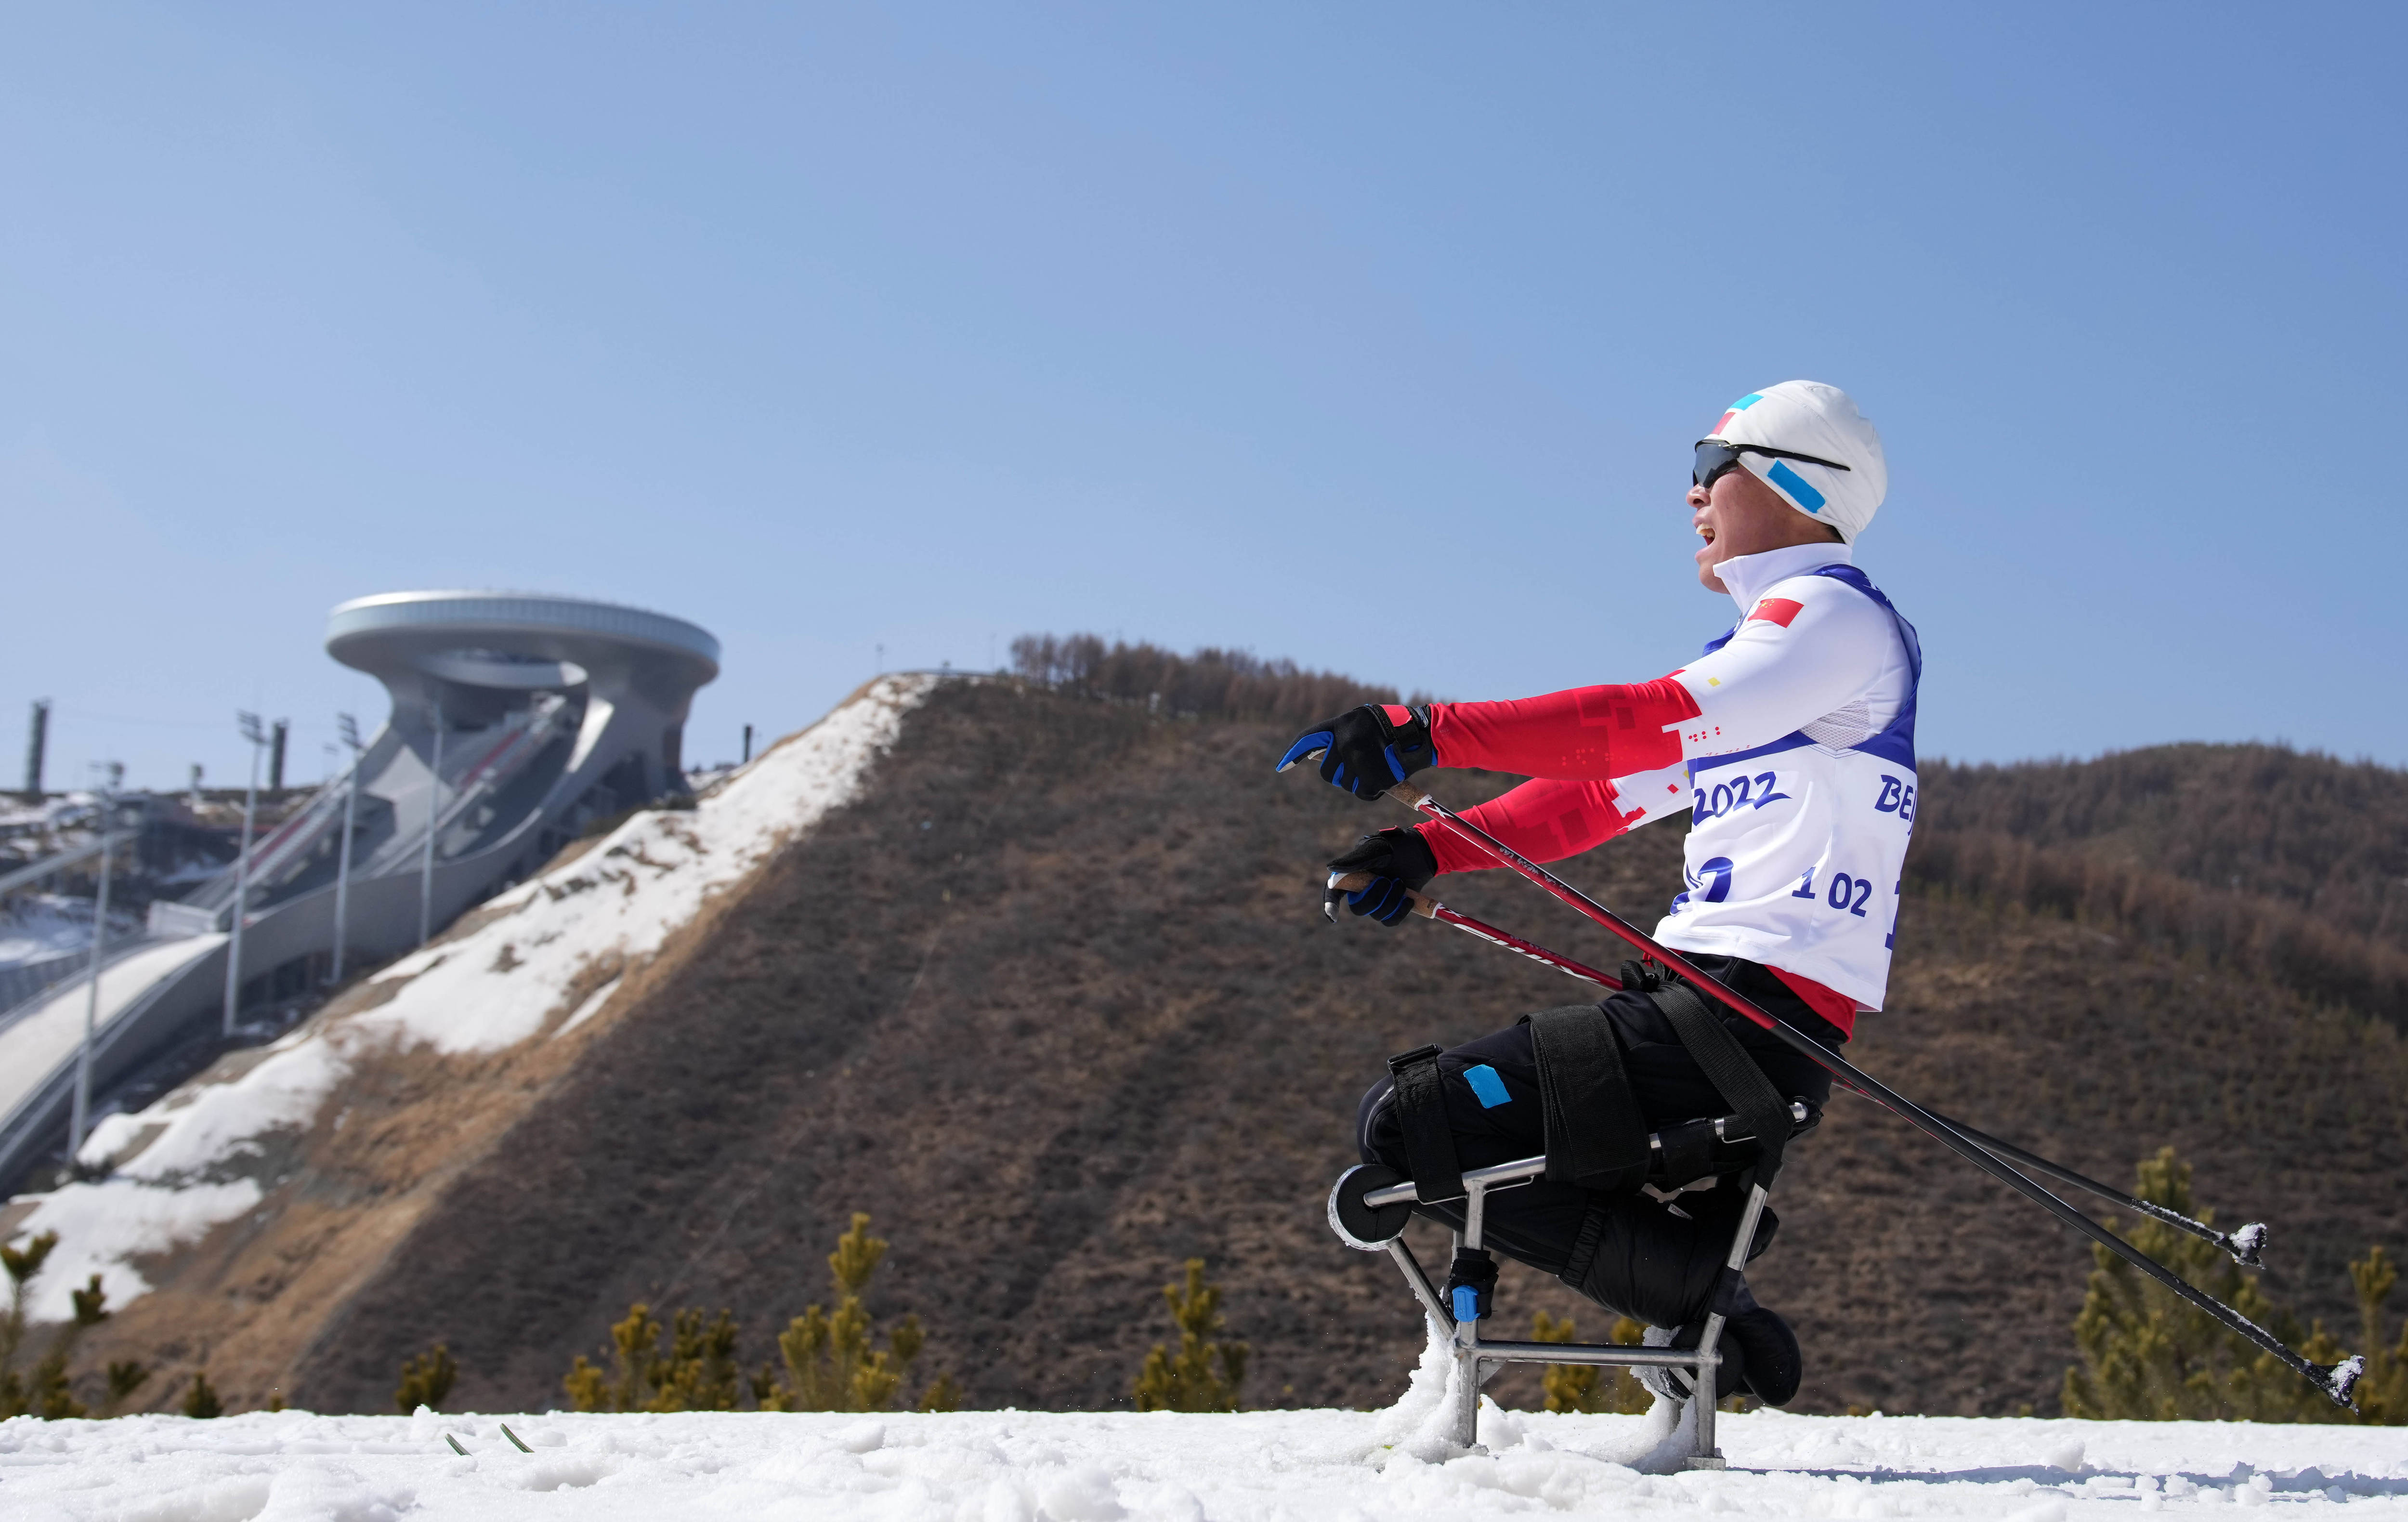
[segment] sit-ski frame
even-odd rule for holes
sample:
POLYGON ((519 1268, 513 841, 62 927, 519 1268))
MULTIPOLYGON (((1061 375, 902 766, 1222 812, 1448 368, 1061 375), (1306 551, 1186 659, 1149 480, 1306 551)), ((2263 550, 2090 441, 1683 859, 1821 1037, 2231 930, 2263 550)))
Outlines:
MULTIPOLYGON (((1689 1370, 1693 1375, 1692 1401, 1697 1413, 1695 1451, 1682 1459, 1684 1468, 1718 1470, 1727 1466, 1715 1439, 1716 1371, 1721 1361, 1717 1345, 1727 1319, 1720 1308, 1710 1312, 1696 1349, 1484 1340, 1477 1314, 1460 1314, 1441 1298, 1402 1237, 1401 1230, 1382 1243, 1427 1313, 1453 1330, 1453 1356, 1458 1367, 1454 1411, 1450 1413, 1449 1442, 1465 1450, 1476 1446, 1478 1401, 1489 1363, 1523 1362, 1689 1370)), ((1451 1234, 1456 1255, 1486 1252, 1484 1240, 1485 1197, 1488 1191, 1525 1184, 1543 1174, 1548 1159, 1541 1156, 1463 1172, 1465 1228, 1451 1234)), ((1741 1272, 1769 1195, 1762 1185, 1753 1184, 1725 1263, 1728 1274, 1741 1272)), ((1419 1202, 1415 1185, 1408 1180, 1364 1193, 1360 1202, 1374 1209, 1419 1202)))

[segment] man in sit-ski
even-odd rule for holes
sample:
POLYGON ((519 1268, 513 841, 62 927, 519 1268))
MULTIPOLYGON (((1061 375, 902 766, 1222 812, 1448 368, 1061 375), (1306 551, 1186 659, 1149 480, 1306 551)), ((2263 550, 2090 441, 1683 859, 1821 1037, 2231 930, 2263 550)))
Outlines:
MULTIPOLYGON (((1884 998, 1916 791, 1913 735, 1920 656, 1915 632, 1853 560, 1853 545, 1884 499, 1887 477, 1878 432, 1837 387, 1794 380, 1740 398, 1697 445, 1689 506, 1699 583, 1733 598, 1740 619, 1692 664, 1652 682, 1584 687, 1513 701, 1362 706, 1315 726, 1292 745, 1283 767, 1319 751, 1321 777, 1369 800, 1427 767, 1489 768, 1531 779, 1464 816, 1532 861, 1558 861, 1686 807, 1686 884, 1654 934, 1706 974, 1835 1051, 1884 998)), ((1627 1177, 1606 1189, 1540 1180, 1488 1196, 1486 1242, 1650 1328, 1651 1343, 1694 1347, 1744 1202, 1732 1174, 1670 1196, 1627 1177)), ((1548 1151, 1532 1024, 1526 1021, 1445 1052, 1398 1059, 1435 1063, 1436 1115, 1466 1170, 1548 1151)), ((1542 1015, 1601 1025, 1621 1062, 1614 1115, 1590 1118, 1641 1133, 1731 1110, 1647 988, 1627 988, 1597 1005, 1542 1015)), ((1497 865, 1431 823, 1369 834, 1329 864, 1333 873, 1372 876, 1345 898, 1354 913, 1394 926, 1432 877, 1497 865)), ((1723 1341, 1718 1388, 1782 1405, 1800 1381, 1799 1344, 1786 1321, 1742 1289, 1723 1341)), ((1823 1105, 1829 1075, 1737 1013, 1705 1001, 1780 1095, 1823 1105)), ((1356 1132, 1363 1158, 1411 1172, 1407 1118, 1392 1076, 1363 1098, 1356 1132)), ((1749 1256, 1763 1250, 1775 1224, 1768 1212, 1749 1256)), ((1424 1212, 1459 1226, 1443 1204, 1424 1212)))

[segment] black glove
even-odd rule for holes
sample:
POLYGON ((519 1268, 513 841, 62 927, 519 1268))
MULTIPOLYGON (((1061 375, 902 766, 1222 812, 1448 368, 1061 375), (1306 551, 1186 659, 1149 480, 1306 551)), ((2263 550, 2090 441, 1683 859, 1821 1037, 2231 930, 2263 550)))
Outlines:
POLYGON ((1316 751, 1321 753, 1319 771, 1322 778, 1367 801, 1379 798, 1386 789, 1434 764, 1427 706, 1402 711, 1409 716, 1403 725, 1392 724, 1384 705, 1364 704, 1313 726, 1293 743, 1275 769, 1283 771, 1316 751))
POLYGON ((1422 888, 1437 872, 1433 852, 1417 829, 1394 827, 1361 837, 1354 847, 1329 861, 1330 871, 1337 876, 1365 871, 1373 874, 1374 882, 1352 893, 1332 888, 1326 897, 1325 912, 1333 918, 1337 901, 1343 897, 1353 913, 1370 916, 1384 926, 1394 926, 1409 914, 1412 906, 1407 892, 1422 888))

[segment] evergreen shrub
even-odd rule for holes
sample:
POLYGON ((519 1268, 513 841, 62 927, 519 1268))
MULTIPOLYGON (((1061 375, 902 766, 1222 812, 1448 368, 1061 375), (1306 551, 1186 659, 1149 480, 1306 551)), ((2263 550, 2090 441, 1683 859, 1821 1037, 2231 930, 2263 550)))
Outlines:
MULTIPOLYGON (((1655 1399, 1631 1370, 1593 1365, 1549 1365, 1542 1368, 1541 1376, 1545 1410, 1555 1413, 1644 1413, 1655 1399)), ((1542 1310, 1533 1312, 1532 1340, 1543 1343, 1570 1343, 1575 1340, 1576 1321, 1570 1316, 1557 1320, 1542 1310)), ((1631 1317, 1617 1317, 1608 1340, 1617 1346, 1640 1345, 1643 1340, 1643 1328, 1631 1317)))
MULTIPOLYGON (((22 1248, 0 1247, 0 1264, 10 1281, 10 1299, 5 1320, 0 1320, 0 1419, 25 1414, 51 1421, 91 1415, 90 1409, 72 1394, 67 1371, 75 1344, 86 1330, 109 1318, 100 1274, 92 1274, 85 1288, 70 1290, 72 1314, 29 1370, 20 1371, 19 1360, 24 1350, 28 1328, 25 1306, 30 1288, 59 1242, 54 1231, 33 1236, 22 1248)), ((138 1363, 111 1364, 102 1414, 114 1414, 120 1403, 148 1376, 138 1363)))
MULTIPOLYGON (((2386 1346, 2385 1308, 2398 1272, 2380 1245, 2349 1268, 2360 1306, 2366 1371, 2356 1391, 2357 1414, 2342 1410, 2277 1358, 2223 1328, 2105 1247, 2093 1246, 2095 1265, 2073 1332, 2085 1362, 2067 1370, 2061 1399, 2067 1415, 2094 1419, 2193 1420, 2408 1424, 2408 1330, 2386 1346)), ((2215 1244, 2153 1219, 2123 1233, 2132 1245, 2270 1331, 2316 1364, 2331 1364, 2344 1356, 2341 1344, 2319 1322, 2303 1334, 2296 1317, 2280 1307, 2215 1244)), ((2214 1213, 2194 1205, 2188 1167, 2170 1146, 2139 1165, 2136 1193, 2143 1199, 2212 1226, 2214 1213)))
POLYGON ((181 1414, 194 1419, 212 1419, 223 1414, 223 1404, 218 1393, 208 1380, 204 1369, 195 1371, 192 1385, 188 1388, 180 1407, 181 1414))
POLYGON ((1135 1382, 1132 1395, 1139 1411, 1236 1412, 1251 1350, 1247 1343, 1210 1341, 1225 1328, 1219 1311, 1222 1290, 1205 1281, 1205 1260, 1192 1257, 1185 1262, 1183 1284, 1166 1285, 1162 1291, 1180 1336, 1180 1351, 1174 1356, 1160 1343, 1152 1347, 1135 1382))
POLYGON ((428 1353, 405 1361, 394 1395, 395 1407, 401 1414, 411 1414, 422 1405, 438 1412, 456 1378, 457 1365, 445 1343, 438 1343, 428 1353))
MULTIPOLYGON (((676 1311, 666 1328, 641 1301, 610 1328, 613 1350, 608 1370, 579 1355, 563 1383, 573 1407, 581 1412, 737 1410, 747 1382, 757 1408, 767 1411, 883 1411, 892 1409, 926 1339, 916 1314, 907 1314, 886 1335, 886 1348, 874 1348, 878 1331, 861 1299, 890 1243, 868 1233, 870 1215, 857 1212, 827 1260, 836 1292, 834 1312, 813 1303, 777 1338, 783 1368, 765 1362, 748 1382, 740 1373, 738 1322, 729 1309, 708 1320, 696 1307, 676 1311), (664 1328, 669 1333, 666 1352, 660 1347, 664 1328)), ((960 1388, 948 1371, 924 1386, 916 1405, 924 1412, 957 1409, 960 1388)))

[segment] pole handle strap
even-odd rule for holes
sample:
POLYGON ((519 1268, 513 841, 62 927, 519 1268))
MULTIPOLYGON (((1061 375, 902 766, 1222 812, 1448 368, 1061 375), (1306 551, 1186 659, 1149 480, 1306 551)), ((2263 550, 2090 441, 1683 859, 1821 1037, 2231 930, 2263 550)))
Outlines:
MULTIPOLYGON (((1327 883, 1327 890, 1332 893, 1354 893, 1366 888, 1377 880, 1374 874, 1357 871, 1334 877, 1327 883)), ((1434 919, 1441 906, 1436 898, 1426 894, 1408 889, 1406 895, 1411 906, 1410 913, 1427 919, 1434 919)))
POLYGON ((1737 1039, 1687 984, 1674 980, 1646 991, 1718 1092, 1750 1125, 1759 1149, 1751 1177, 1756 1185, 1769 1190, 1781 1167, 1794 1123, 1787 1104, 1737 1039))

